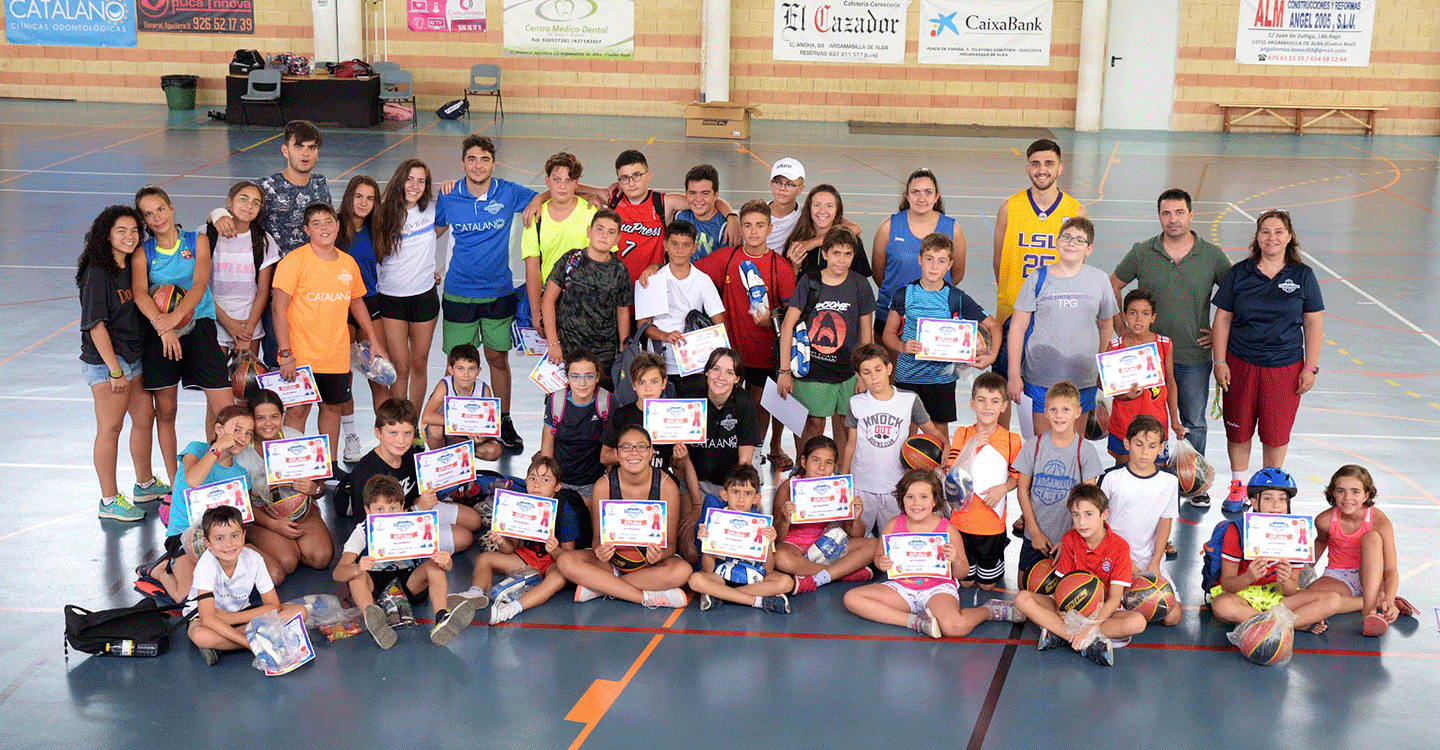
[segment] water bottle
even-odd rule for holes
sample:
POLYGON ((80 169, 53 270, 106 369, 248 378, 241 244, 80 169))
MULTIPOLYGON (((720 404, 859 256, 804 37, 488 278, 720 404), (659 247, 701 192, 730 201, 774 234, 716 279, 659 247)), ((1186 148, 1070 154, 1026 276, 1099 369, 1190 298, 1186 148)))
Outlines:
POLYGON ((110 642, 106 647, 106 653, 114 656, 131 657, 151 657, 158 656, 158 644, 151 642, 137 642, 131 639, 110 642))

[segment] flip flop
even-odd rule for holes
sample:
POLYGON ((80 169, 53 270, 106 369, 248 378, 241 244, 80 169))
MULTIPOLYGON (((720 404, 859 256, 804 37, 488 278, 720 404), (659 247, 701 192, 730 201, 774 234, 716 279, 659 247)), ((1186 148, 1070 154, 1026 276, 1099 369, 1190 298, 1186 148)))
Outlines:
POLYGON ((1418 610, 1414 605, 1404 598, 1397 595, 1394 599, 1394 603, 1400 614, 1404 616, 1415 617, 1418 615, 1418 610))
POLYGON ((785 452, 775 452, 767 455, 766 457, 771 463, 774 469, 782 472, 791 470, 795 466, 793 461, 785 452))
POLYGON ((137 592, 154 600, 159 607, 174 607, 177 603, 159 582, 147 576, 143 576, 136 581, 133 587, 137 592))
POLYGON ((1384 618, 1377 613, 1371 613, 1364 618, 1362 631, 1363 635, 1370 637, 1378 637, 1384 634, 1388 628, 1388 624, 1384 618))

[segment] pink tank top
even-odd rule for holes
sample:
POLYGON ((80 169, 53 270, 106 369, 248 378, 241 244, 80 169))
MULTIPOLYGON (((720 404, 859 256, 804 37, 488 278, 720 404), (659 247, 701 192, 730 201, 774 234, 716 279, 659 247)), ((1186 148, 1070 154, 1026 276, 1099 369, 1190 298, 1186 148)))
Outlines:
MULTIPOLYGON (((894 583, 910 589, 920 591, 946 584, 955 584, 954 578, 930 577, 917 577, 915 578, 907 578, 893 579, 894 583)), ((908 518, 903 512, 897 517, 895 526, 892 532, 896 534, 909 533, 908 526, 908 518)), ((946 519, 942 518, 936 528, 924 533, 935 533, 943 531, 949 523, 946 519)))
POLYGON ((1361 565, 1361 537, 1372 529, 1372 516, 1373 506, 1365 509, 1362 522, 1354 533, 1347 535, 1342 532, 1340 524, 1340 512, 1336 509, 1332 509, 1328 530, 1328 544, 1329 566, 1339 569, 1358 569, 1361 565))

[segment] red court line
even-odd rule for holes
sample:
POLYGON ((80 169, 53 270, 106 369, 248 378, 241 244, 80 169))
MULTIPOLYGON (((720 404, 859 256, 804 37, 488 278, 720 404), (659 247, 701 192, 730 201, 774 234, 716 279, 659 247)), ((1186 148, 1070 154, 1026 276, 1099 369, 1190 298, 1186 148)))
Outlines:
POLYGON ((102 130, 120 128, 142 120, 151 118, 165 113, 152 113, 124 122, 112 125, 99 126, 62 134, 15 141, 12 145, 16 145, 68 138, 87 134, 102 130))
POLYGON ((1381 189, 1386 193, 1410 205, 1434 215, 1438 215, 1435 210, 1415 202, 1388 189, 1392 185, 1400 179, 1401 169, 1392 161, 1385 157, 1379 156, 1370 151, 1346 142, 1342 142, 1343 145, 1362 152, 1373 158, 1382 160, 1394 170, 1395 177, 1381 189))
POLYGON ((202 165, 177 175, 157 184, 162 187, 182 178, 209 167, 229 159, 237 155, 280 137, 284 135, 283 132, 271 136, 202 165))
MULTIPOLYGON (((1349 323, 1390 331, 1408 334, 1429 335, 1440 335, 1440 332, 1418 331, 1411 329, 1388 326, 1344 317, 1334 314, 1328 311, 1323 311, 1322 316, 1349 323)), ((1323 281, 1341 281, 1341 279, 1326 279, 1323 281)))
POLYGON ((1387 419, 1420 422, 1435 424, 1440 424, 1440 420, 1395 415, 1391 415, 1335 409, 1302 405, 1298 408, 1309 410, 1341 414, 1360 416, 1374 417, 1382 419, 1387 419))
POLYGON ((1423 487, 1411 479, 1407 475, 1372 458, 1359 453, 1342 448, 1318 439, 1302 436, 1296 436, 1305 441, 1323 446, 1358 459, 1362 463, 1369 463, 1379 467, 1392 474, 1417 490, 1423 498, 1435 504, 1440 505, 1440 500, 1438 500, 1423 487))
MULTIPOLYGON (((438 120, 396 142, 344 172, 340 173, 335 179, 338 180, 400 145, 415 138, 422 133, 438 124, 439 120, 438 120)), ((493 121, 474 132, 479 133, 488 127, 493 121)))
POLYGON ((25 305, 53 301, 76 299, 76 295, 68 295, 62 297, 39 299, 14 302, 10 302, 0 303, 0 307, 7 306, 12 306, 25 305))
MULTIPOLYGON (((38 168, 29 170, 4 179, 0 179, 0 184, 5 184, 29 175, 47 170, 56 166, 125 144, 133 142, 170 129, 169 125, 153 129, 134 137, 104 146, 95 148, 77 155, 66 158, 38 168)), ((202 118, 197 118, 189 122, 197 121, 202 118)))

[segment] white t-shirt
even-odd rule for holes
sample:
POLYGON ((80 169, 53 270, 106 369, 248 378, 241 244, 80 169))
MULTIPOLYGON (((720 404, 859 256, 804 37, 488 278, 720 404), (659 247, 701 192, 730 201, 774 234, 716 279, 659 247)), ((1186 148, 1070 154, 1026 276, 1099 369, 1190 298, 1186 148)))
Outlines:
POLYGON ((783 256, 785 251, 786 243, 800 216, 803 209, 803 204, 797 204, 797 207, 784 217, 772 216, 771 221, 772 226, 766 240, 767 247, 783 256))
POLYGON ((1110 501, 1109 522, 1111 530, 1119 534, 1130 546, 1132 562, 1137 572, 1145 570, 1152 561, 1156 540, 1157 525, 1163 518, 1175 519, 1178 515, 1179 494, 1177 476, 1160 470, 1148 477, 1137 476, 1125 465, 1108 471, 1101 477, 1100 486, 1110 501))
MULTIPOLYGON (((367 525, 363 520, 354 529, 342 547, 342 553, 353 553, 358 557, 365 556, 368 550, 367 525)), ((373 571, 404 570, 416 567, 423 561, 416 559, 403 560, 374 563, 373 571)))
POLYGON ((850 469, 856 489, 877 493, 891 493, 905 472, 900 458, 903 444, 908 437, 911 426, 930 422, 928 414, 915 393, 896 389, 890 399, 881 402, 865 390, 850 398, 845 424, 856 432, 856 446, 850 469))
MULTIPOLYGON (((193 600, 200 592, 213 591, 215 607, 219 610, 227 612, 239 612, 249 607, 251 591, 257 591, 262 595, 274 589, 274 585, 261 554, 252 548, 243 547, 237 560, 233 575, 227 577, 217 558, 208 550, 200 557, 194 569, 192 586, 187 597, 193 600)), ((187 613, 196 609, 197 605, 192 602, 185 607, 187 613)))
POLYGON ((399 248, 377 264, 377 287, 380 294, 395 297, 407 297, 427 292, 435 286, 436 255, 437 239, 435 232, 435 205, 433 201, 424 211, 414 208, 407 209, 399 248))
MULTIPOLYGON (((211 250, 211 272, 209 285, 216 306, 232 318, 243 321, 249 319, 257 288, 251 230, 228 239, 218 235, 216 245, 211 250)), ((266 234, 266 248, 262 258, 261 270, 279 262, 279 247, 273 238, 266 234)), ((234 342, 230 333, 216 321, 217 339, 222 346, 228 347, 234 342)), ((264 334, 263 328, 258 322, 252 335, 256 341, 264 334)))
MULTIPOLYGON (((676 278, 668 264, 651 277, 650 284, 663 283, 667 285, 668 310, 664 314, 655 316, 653 322, 656 328, 665 331, 684 331, 686 317, 691 310, 701 310, 709 317, 726 311, 712 279, 706 274, 698 271, 692 266, 688 275, 683 279, 676 278)), ((662 344, 668 375, 678 375, 680 371, 669 344, 662 344)))

